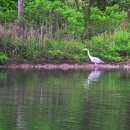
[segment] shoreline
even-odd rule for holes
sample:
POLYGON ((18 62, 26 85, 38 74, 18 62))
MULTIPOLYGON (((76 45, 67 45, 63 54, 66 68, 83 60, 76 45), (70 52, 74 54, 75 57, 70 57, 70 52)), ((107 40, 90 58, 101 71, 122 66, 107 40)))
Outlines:
POLYGON ((71 70, 69 69, 78 70, 87 70, 102 69, 118 69, 116 70, 121 69, 130 69, 130 64, 126 63, 128 64, 124 63, 120 63, 108 64, 110 63, 106 64, 97 64, 95 67, 95 64, 89 63, 75 63, 71 64, 67 63, 64 63, 60 64, 12 64, 4 65, 0 65, 0 69, 26 69, 24 70, 31 69, 39 69, 52 70, 56 69, 63 70, 71 70))

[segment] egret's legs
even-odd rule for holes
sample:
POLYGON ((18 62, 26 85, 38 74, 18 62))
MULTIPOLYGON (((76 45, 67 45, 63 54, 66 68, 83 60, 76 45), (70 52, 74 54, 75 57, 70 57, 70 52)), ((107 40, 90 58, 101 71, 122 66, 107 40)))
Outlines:
POLYGON ((95 70, 97 70, 97 66, 98 67, 96 62, 95 65, 95 70))

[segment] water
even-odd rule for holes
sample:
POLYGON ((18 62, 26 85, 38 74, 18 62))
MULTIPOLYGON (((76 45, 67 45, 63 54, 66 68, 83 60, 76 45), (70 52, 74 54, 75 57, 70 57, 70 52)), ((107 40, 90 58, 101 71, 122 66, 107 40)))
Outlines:
POLYGON ((35 70, 0 70, 0 130, 130 130, 130 75, 130 71, 101 71, 97 70, 93 71, 61 71, 57 70, 53 71, 35 70))

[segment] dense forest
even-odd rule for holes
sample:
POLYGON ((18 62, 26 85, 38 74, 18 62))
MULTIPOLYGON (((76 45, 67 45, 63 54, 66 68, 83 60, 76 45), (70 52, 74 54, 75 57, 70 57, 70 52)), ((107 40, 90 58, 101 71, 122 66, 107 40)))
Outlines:
POLYGON ((115 62, 126 61, 130 56, 130 1, 128 0, 17 0, 0 0, 0 63, 50 63, 73 62, 84 62, 89 61, 87 54, 83 50, 84 47, 87 47, 90 51, 92 55, 97 56, 108 62, 115 62))

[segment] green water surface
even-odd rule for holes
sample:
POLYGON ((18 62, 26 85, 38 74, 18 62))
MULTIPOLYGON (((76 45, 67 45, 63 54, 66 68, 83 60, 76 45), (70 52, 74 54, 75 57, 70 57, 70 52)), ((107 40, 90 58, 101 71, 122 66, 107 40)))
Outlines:
POLYGON ((0 130, 130 130, 130 71, 102 71, 98 70, 90 71, 77 70, 77 71, 72 70, 66 71, 55 70, 51 71, 43 70, 0 70, 0 130))

